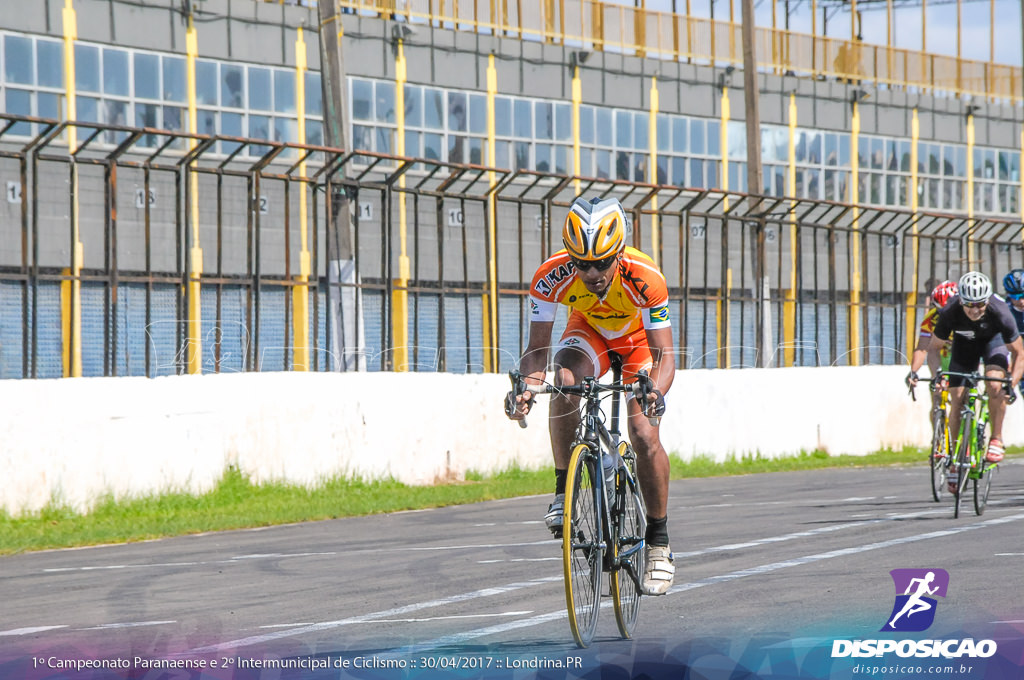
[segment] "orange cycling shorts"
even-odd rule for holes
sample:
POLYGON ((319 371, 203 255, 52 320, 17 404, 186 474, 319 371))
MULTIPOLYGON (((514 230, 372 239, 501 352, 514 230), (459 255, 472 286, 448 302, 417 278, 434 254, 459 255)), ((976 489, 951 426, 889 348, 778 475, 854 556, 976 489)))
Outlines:
POLYGON ((642 326, 635 331, 626 335, 611 339, 604 337, 592 326, 587 321, 583 314, 573 310, 569 316, 568 322, 557 347, 571 347, 582 350, 590 357, 597 371, 596 376, 599 377, 608 371, 611 363, 609 354, 613 352, 622 357, 623 383, 635 382, 637 371, 645 369, 649 371, 653 365, 653 358, 649 347, 646 331, 642 326))

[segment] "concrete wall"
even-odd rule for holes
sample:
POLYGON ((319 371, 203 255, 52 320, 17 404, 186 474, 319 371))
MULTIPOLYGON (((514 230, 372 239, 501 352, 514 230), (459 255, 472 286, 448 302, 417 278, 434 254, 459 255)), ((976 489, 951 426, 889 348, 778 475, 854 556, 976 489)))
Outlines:
MULTIPOLYGON (((282 480, 308 485, 337 474, 372 479, 392 477, 411 484, 428 484, 444 478, 463 477, 467 470, 494 472, 515 463, 531 469, 551 464, 547 427, 547 397, 541 397, 525 431, 506 419, 500 407, 509 382, 503 375, 265 373, 145 378, 92 378, 73 380, 11 380, 0 384, 0 508, 14 514, 41 509, 53 498, 84 510, 106 493, 122 497, 172 490, 200 492, 211 488, 230 464, 257 481, 282 480)), ((823 447, 832 453, 864 454, 886 446, 923 445, 929 441, 926 388, 913 403, 902 384, 905 367, 841 367, 726 371, 694 370, 678 373, 661 429, 666 447, 686 458, 706 453, 720 460, 731 454, 759 452, 770 457, 823 447)), ((1012 406, 1005 433, 1010 444, 1024 440, 1024 408, 1012 406)))

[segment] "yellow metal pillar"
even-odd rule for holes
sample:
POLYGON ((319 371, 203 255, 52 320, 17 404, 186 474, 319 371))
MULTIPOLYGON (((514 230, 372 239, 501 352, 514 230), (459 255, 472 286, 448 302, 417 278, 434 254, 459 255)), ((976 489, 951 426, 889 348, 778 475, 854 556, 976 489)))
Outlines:
MULTIPOLYGON (((658 185, 657 167, 658 159, 657 116, 659 109, 659 94, 657 86, 657 78, 653 76, 650 93, 649 132, 649 184, 658 185)), ((661 247, 660 224, 658 216, 658 199, 656 194, 652 199, 651 206, 652 211, 650 220, 651 230, 652 257, 656 266, 661 267, 661 247)))
MULTIPOLYGON (((731 114, 728 87, 724 82, 722 86, 721 100, 720 137, 721 169, 721 189, 727 193, 729 190, 729 179, 728 166, 729 162, 728 151, 728 124, 731 114)), ((727 210, 729 206, 728 198, 726 198, 724 204, 727 210)))
MULTIPOLYGON (((580 112, 582 100, 582 88, 578 65, 574 66, 572 82, 572 118, 574 169, 574 187, 575 193, 579 195, 581 187, 579 177, 582 173, 581 168, 580 112)), ((489 103, 489 115, 492 113, 489 103)), ((493 162, 489 164, 493 167, 493 162)), ((489 93, 489 102, 491 98, 489 93)))
MULTIPOLYGON (((64 274, 71 278, 61 283, 62 337, 63 377, 82 377, 81 294, 81 271, 83 266, 84 250, 79 231, 79 197, 78 166, 74 163, 71 170, 71 267, 64 269, 64 274)), ((77 19, 72 0, 66 0, 62 13, 64 40, 65 87, 67 106, 67 121, 77 120, 74 46, 77 39, 77 19)), ((74 155, 77 150, 77 128, 67 127, 68 155, 74 155)))
POLYGON ((975 193, 974 176, 975 171, 974 164, 975 134, 974 116, 970 109, 966 119, 967 155, 967 213, 968 221, 967 244, 967 269, 972 270, 977 266, 978 262, 975 257, 975 250, 973 237, 975 224, 974 219, 975 193))
MULTIPOLYGON (((498 355, 498 298, 496 228, 496 199, 493 190, 497 183, 497 178, 494 172, 488 172, 490 190, 487 199, 489 248, 488 257, 488 293, 484 298, 485 360, 485 371, 496 372, 499 366, 498 355)), ((494 102, 497 92, 497 73, 495 65, 495 58, 493 54, 488 57, 487 80, 488 116, 488 144, 493 160, 496 146, 496 130, 494 102)))
MULTIPOLYGON (((408 289, 410 274, 410 264, 407 248, 407 217, 404 191, 398 194, 399 239, 398 278, 393 282, 392 299, 392 330, 394 349, 394 371, 399 372, 407 371, 409 367, 408 309, 408 289)), ((405 156, 404 86, 407 80, 407 63, 405 58, 403 41, 399 38, 397 45, 395 72, 397 138, 396 143, 398 155, 405 156)), ((399 178, 399 189, 405 189, 405 174, 399 178)))
MULTIPOLYGON (((192 241, 190 251, 191 264, 188 282, 188 297, 187 370, 189 374, 200 374, 202 369, 201 279, 203 268, 203 254, 200 243, 198 185, 198 174, 190 167, 189 177, 190 187, 191 233, 192 241)), ((192 16, 190 14, 186 34, 186 42, 189 130, 192 135, 197 133, 196 62, 198 53, 197 36, 192 16)), ((190 150, 195 148, 196 142, 194 138, 189 141, 190 150)))
POLYGON ((857 206, 859 199, 859 146, 860 122, 859 101, 855 100, 852 105, 851 130, 851 165, 850 202, 854 204, 852 225, 850 281, 850 302, 848 310, 849 365, 857 366, 861 363, 859 354, 861 345, 860 312, 861 296, 860 241, 859 220, 860 210, 857 206))
MULTIPOLYGON (((293 288, 293 371, 308 371, 310 367, 309 308, 309 294, 308 283, 310 274, 311 260, 308 245, 308 219, 307 188, 304 181, 300 183, 299 205, 300 235, 299 272, 295 280, 296 284, 293 288)), ((296 68, 296 107, 298 119, 298 143, 306 144, 305 109, 305 75, 307 68, 307 59, 306 44, 304 40, 303 27, 298 27, 295 46, 296 68)), ((306 177, 306 164, 304 160, 299 167, 299 174, 303 181, 306 177)))
POLYGON ((920 131, 918 109, 914 108, 912 113, 911 144, 911 168, 910 185, 908 189, 910 196, 910 207, 912 215, 912 232, 911 236, 912 270, 911 290, 907 297, 906 330, 906 353, 908 357, 912 354, 916 344, 918 332, 917 312, 920 269, 919 270, 918 203, 918 144, 920 136, 920 131))
MULTIPOLYGON (((790 225, 790 250, 789 287, 785 292, 783 308, 783 325, 784 365, 795 365, 796 311, 797 279, 796 275, 797 265, 797 228, 795 215, 792 210, 789 217, 790 225)), ((789 138, 788 145, 787 192, 793 198, 796 193, 796 159, 797 107, 795 93, 791 93, 789 105, 789 138)), ((791 201, 791 207, 795 209, 797 202, 791 201)))

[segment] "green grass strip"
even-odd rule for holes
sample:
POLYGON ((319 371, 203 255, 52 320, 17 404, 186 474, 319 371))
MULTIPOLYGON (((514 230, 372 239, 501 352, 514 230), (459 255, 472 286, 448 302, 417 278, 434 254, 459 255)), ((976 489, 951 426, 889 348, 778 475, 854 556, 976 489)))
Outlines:
MULTIPOLYGON (((414 487, 391 480, 369 482, 339 478, 328 480, 313 488, 283 483, 254 484, 236 469, 228 469, 214 490, 198 496, 182 493, 167 493, 125 500, 103 499, 90 513, 80 514, 56 500, 39 512, 16 517, 0 512, 0 555, 47 549, 135 541, 203 532, 229 530, 470 503, 520 496, 552 493, 554 469, 526 470, 516 467, 488 476, 469 472, 464 482, 414 487)), ((721 463, 702 456, 685 462, 674 453, 670 458, 672 479, 677 479, 827 468, 923 464, 928 456, 923 449, 908 447, 901 450, 885 450, 864 456, 830 456, 823 451, 805 452, 792 457, 767 458, 756 455, 732 457, 721 463)), ((1013 454, 1024 452, 1024 447, 1014 447, 1013 454)))

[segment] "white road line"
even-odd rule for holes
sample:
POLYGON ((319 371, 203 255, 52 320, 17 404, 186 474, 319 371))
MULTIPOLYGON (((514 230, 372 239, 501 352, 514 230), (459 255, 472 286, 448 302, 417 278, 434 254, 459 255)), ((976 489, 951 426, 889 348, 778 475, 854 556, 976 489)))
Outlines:
MULTIPOLYGON (((966 524, 955 528, 936 531, 810 555, 715 576, 676 586, 668 591, 667 596, 756 575, 760 575, 786 568, 859 553, 882 549, 904 544, 950 536, 985 527, 1024 520, 1024 513, 1001 518, 997 518, 973 524, 966 524)), ((456 645, 480 638, 513 630, 542 624, 567 617, 566 610, 558 610, 546 614, 476 630, 451 635, 389 652, 384 657, 413 655, 441 647, 456 645)), ((611 602, 603 601, 602 607, 610 606, 611 602)))
POLYGON ((560 556, 556 557, 530 558, 503 559, 483 560, 477 560, 477 564, 513 563, 520 562, 533 562, 556 561, 562 561, 563 557, 560 556))
POLYGON ((335 621, 319 623, 268 634, 260 635, 189 650, 176 656, 227 651, 268 642, 278 639, 360 623, 378 620, 428 608, 447 605, 510 592, 522 589, 562 581, 562 576, 554 576, 473 591, 450 597, 418 603, 335 621))
POLYGON ((41 626, 13 629, 4 631, 0 631, 0 636, 17 636, 26 635, 38 632, 67 628, 67 625, 57 625, 55 626, 41 626))
POLYGON ((143 627, 163 625, 173 624, 177 621, 149 621, 145 622, 137 622, 117 623, 105 624, 94 627, 82 628, 76 630, 97 630, 120 629, 143 627))

